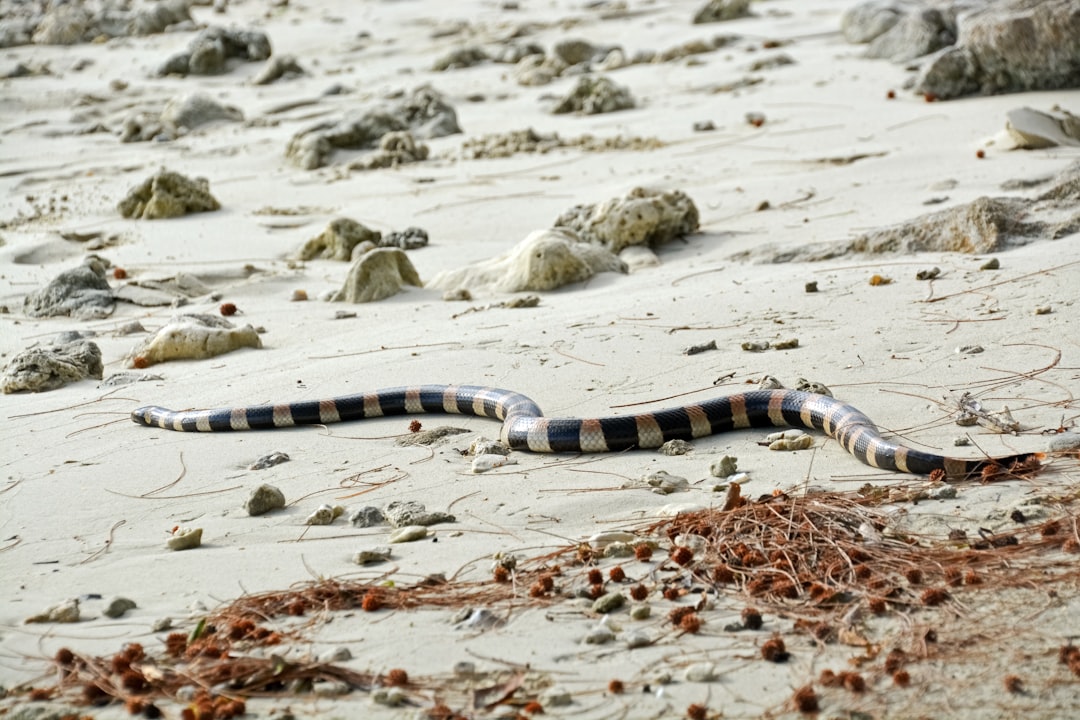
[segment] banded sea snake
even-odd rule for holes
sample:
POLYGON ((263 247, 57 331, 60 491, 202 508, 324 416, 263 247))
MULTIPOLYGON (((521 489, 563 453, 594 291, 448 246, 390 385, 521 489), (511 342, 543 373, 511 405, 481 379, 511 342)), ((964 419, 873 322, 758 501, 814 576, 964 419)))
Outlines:
POLYGON ((502 420, 501 440, 512 449, 540 452, 601 452, 655 448, 672 439, 688 440, 747 427, 789 426, 817 429, 836 439, 854 457, 872 467, 919 475, 941 472, 949 479, 972 477, 989 469, 1037 466, 1042 454, 1030 453, 995 458, 959 459, 925 452, 884 439, 875 424, 858 409, 827 396, 793 390, 757 390, 641 414, 595 418, 547 418, 533 400, 516 392, 488 387, 465 385, 421 385, 378 390, 374 392, 284 404, 202 410, 175 411, 155 406, 140 407, 131 413, 133 422, 178 431, 221 431, 276 428, 310 424, 327 424, 367 418, 420 413, 466 414, 502 420))

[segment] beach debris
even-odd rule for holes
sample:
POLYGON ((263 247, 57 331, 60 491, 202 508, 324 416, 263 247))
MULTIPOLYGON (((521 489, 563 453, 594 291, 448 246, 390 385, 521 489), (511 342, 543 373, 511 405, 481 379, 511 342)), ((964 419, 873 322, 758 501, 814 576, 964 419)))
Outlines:
POLYGON ((388 539, 389 543, 394 544, 412 542, 427 538, 429 535, 428 527, 420 525, 406 525, 408 526, 399 527, 391 532, 388 539))
POLYGON ((349 270, 342 288, 329 297, 332 302, 364 303, 381 300, 398 293, 406 285, 422 287, 423 283, 405 252, 397 248, 375 248, 361 255, 355 260, 349 270))
POLYGON ((266 469, 273 466, 287 462, 291 459, 286 453, 279 451, 275 451, 262 456, 248 466, 248 470, 254 471, 266 469))
POLYGON ((689 490, 690 486, 689 482, 686 478, 673 475, 664 470, 660 470, 643 476, 640 480, 646 486, 652 488, 652 491, 658 494, 669 494, 677 492, 685 492, 689 490))
POLYGON ((728 478, 734 475, 738 472, 737 465, 737 457, 729 455, 724 455, 710 463, 709 471, 712 476, 719 478, 728 478))
POLYGON ((956 424, 962 426, 981 425, 996 432, 1004 434, 1017 435, 1021 427, 1019 422, 1015 420, 1007 406, 1003 406, 1001 411, 994 412, 985 410, 980 401, 969 393, 965 392, 958 401, 959 413, 956 420, 956 424))
POLYGON ((227 71, 227 60, 234 59, 250 62, 267 60, 272 54, 269 38, 261 31, 253 29, 228 29, 217 26, 210 26, 201 31, 189 43, 187 50, 176 54, 167 59, 159 68, 157 72, 158 76, 173 75, 219 75, 227 71))
POLYGON ((749 10, 750 0, 709 0, 694 14, 693 23, 698 24, 727 21, 747 17, 751 15, 749 10))
POLYGON ((326 165, 335 149, 348 149, 359 150, 375 148, 383 136, 390 132, 410 131, 414 137, 425 139, 437 138, 462 132, 454 109, 436 90, 424 85, 415 90, 403 100, 392 106, 367 110, 336 121, 324 122, 296 133, 287 144, 286 155, 293 163, 304 169, 315 169, 326 165))
POLYGON ((422 228, 415 226, 409 226, 405 230, 399 231, 392 231, 386 234, 379 242, 380 246, 385 247, 396 247, 406 251, 416 249, 427 246, 429 242, 429 237, 427 231, 422 228))
POLYGON ((1050 439, 1048 447, 1050 452, 1055 452, 1066 453, 1080 450, 1080 433, 1073 431, 1065 431, 1057 434, 1050 439))
POLYGON ((170 30, 195 29, 189 10, 190 0, 166 0, 155 4, 134 8, 107 3, 71 3, 39 5, 18 3, 14 7, 5 7, 5 12, 11 12, 10 21, 0 31, 0 47, 9 47, 33 43, 41 45, 72 45, 103 40, 108 38, 149 35, 170 30), (25 14, 16 12, 20 5, 26 7, 25 14))
POLYGON ((1080 146, 1080 116, 1075 115, 1062 108, 1056 106, 1050 111, 1041 111, 1026 107, 1016 108, 1007 112, 1006 131, 1015 149, 1040 149, 1058 146, 1080 146))
POLYGON ((478 436, 470 444, 466 452, 466 454, 476 457, 489 454, 506 456, 510 454, 510 449, 499 440, 492 440, 482 436, 478 436))
POLYGON ((129 611, 138 607, 134 600, 124 597, 119 596, 111 599, 106 605, 105 609, 102 611, 104 616, 113 619, 119 618, 123 616, 129 611))
POLYGON ((635 187, 625 195, 597 204, 577 205, 562 213, 554 222, 555 227, 573 230, 581 240, 602 245, 616 255, 630 245, 646 245, 654 247, 691 234, 698 229, 699 213, 692 199, 680 190, 663 190, 635 187))
POLYGON ((916 280, 933 280, 940 276, 941 272, 940 268, 935 266, 935 267, 928 269, 923 269, 916 272, 916 280))
POLYGON ((795 383, 795 389, 800 391, 833 397, 834 396, 830 388, 821 382, 809 380, 798 376, 795 383))
POLYGON ((554 114, 579 113, 586 115, 608 113, 636 107, 634 98, 628 89, 615 83, 605 76, 582 76, 572 90, 556 104, 552 111, 554 114))
POLYGON ((588 279, 598 272, 626 272, 625 265, 612 252, 601 246, 581 241, 577 233, 564 228, 551 228, 532 232, 506 254, 463 268, 440 272, 427 285, 447 292, 464 288, 472 292, 483 290, 496 292, 545 291, 588 279))
POLYGON ((683 350, 683 355, 694 355, 713 350, 717 350, 717 345, 715 339, 704 343, 692 345, 683 350))
POLYGON ((307 74, 294 55, 288 54, 270 56, 262 68, 251 80, 252 85, 266 85, 283 78, 290 79, 302 76, 307 74))
POLYGON ((786 430, 784 431, 770 434, 766 436, 765 441, 768 445, 769 450, 778 451, 794 451, 808 449, 812 447, 814 442, 813 437, 800 430, 786 430))
POLYGON ((194 275, 183 271, 171 276, 155 278, 128 279, 112 292, 117 300, 148 307, 170 305, 183 305, 190 299, 210 295, 213 289, 194 275))
POLYGON ((377 150, 366 157, 350 162, 347 167, 351 170, 371 170, 385 168, 391 168, 422 161, 427 159, 430 153, 430 148, 425 144, 418 142, 409 130, 387 132, 379 138, 377 150))
POLYGON ((666 456, 678 456, 685 455, 693 450, 693 445, 688 441, 676 438, 665 442, 657 450, 658 453, 666 456))
POLYGON ((489 60, 489 55, 484 49, 478 46, 472 45, 454 49, 436 59, 431 67, 434 72, 442 72, 473 67, 489 60))
POLYGON ((364 506, 350 513, 347 520, 355 527, 360 528, 366 528, 384 524, 387 522, 381 510, 374 506, 364 506))
POLYGON ((208 181, 204 178, 192 178, 163 169, 134 188, 118 203, 117 208, 123 217, 131 219, 161 219, 178 217, 191 213, 214 211, 220 209, 220 203, 210 194, 208 181))
POLYGON ((470 469, 474 474, 478 474, 486 472, 496 468, 517 464, 517 461, 512 459, 501 453, 485 453, 476 456, 471 463, 470 469))
POLYGON ((664 147, 663 141, 653 137, 628 136, 618 135, 606 137, 598 137, 591 134, 564 138, 555 133, 541 133, 531 128, 493 133, 465 139, 458 153, 462 159, 471 160, 478 159, 507 158, 519 153, 545 154, 558 149, 576 149, 584 152, 633 151, 645 151, 664 147))
POLYGON ((105 318, 112 314, 115 305, 112 291, 106 278, 106 268, 110 266, 107 260, 91 254, 80 265, 60 273, 45 286, 28 294, 24 299, 23 310, 30 317, 69 316, 80 320, 105 318))
POLYGON ((869 43, 868 56, 889 58, 899 63, 930 55, 921 63, 912 89, 928 98, 942 100, 974 94, 989 94, 1080 87, 1080 19, 1073 0, 1004 0, 973 7, 963 1, 899 3, 888 0, 865 0, 843 14, 842 29, 848 42, 869 43))
POLYGON ((244 507, 250 516, 259 516, 278 509, 284 508, 286 503, 285 497, 282 491, 277 487, 264 483, 254 489, 245 503, 244 507))
POLYGON ((451 523, 456 522, 456 518, 451 514, 441 511, 428 511, 423 504, 415 501, 392 501, 382 510, 382 514, 390 525, 396 528, 400 528, 408 526, 428 526, 441 523, 451 523))
POLYGON ((153 335, 145 339, 127 355, 128 367, 141 369, 166 361, 180 359, 203 359, 217 356, 242 348, 261 348, 262 344, 257 332, 250 324, 238 328, 222 317, 206 314, 182 314, 173 317, 153 335))
POLYGON ((73 623, 81 621, 80 607, 78 598, 73 598, 49 607, 41 613, 32 616, 26 619, 25 623, 29 624, 42 623, 73 623))
POLYGON ((391 556, 391 549, 385 545, 378 545, 358 550, 353 557, 353 561, 357 564, 362 565, 377 564, 387 561, 391 556))
POLYGON ((771 345, 769 341, 744 341, 740 346, 742 350, 749 352, 763 352, 770 349, 771 345))
POLYGON ((324 259, 342 261, 354 260, 354 251, 359 245, 362 249, 358 255, 379 246, 382 236, 381 232, 369 228, 359 222, 349 218, 337 218, 330 221, 325 229, 318 235, 308 240, 294 256, 297 260, 307 261, 315 259, 324 259))
POLYGON ((194 129, 215 122, 238 122, 244 119, 243 113, 236 107, 220 103, 207 93, 195 92, 182 94, 168 101, 160 113, 144 111, 135 111, 125 117, 121 124, 120 135, 121 142, 170 141, 182 136, 194 129))
POLYGON ((201 546, 203 528, 180 528, 174 532, 167 542, 167 546, 170 550, 179 551, 197 548, 201 546))
POLYGON ((413 446, 430 446, 447 437, 468 433, 469 429, 451 426, 439 426, 429 429, 418 429, 414 430, 411 428, 408 434, 400 436, 395 440, 395 444, 402 447, 413 446))
POLYGON ((319 526, 331 525, 335 519, 344 513, 344 509, 341 505, 332 506, 328 504, 323 504, 310 514, 304 521, 306 525, 319 526))
POLYGON ((21 392, 41 392, 56 389, 70 383, 90 378, 101 380, 103 373, 102 355, 99 347, 91 341, 78 340, 71 342, 33 347, 20 352, 9 360, 0 379, 0 389, 6 394, 21 392))

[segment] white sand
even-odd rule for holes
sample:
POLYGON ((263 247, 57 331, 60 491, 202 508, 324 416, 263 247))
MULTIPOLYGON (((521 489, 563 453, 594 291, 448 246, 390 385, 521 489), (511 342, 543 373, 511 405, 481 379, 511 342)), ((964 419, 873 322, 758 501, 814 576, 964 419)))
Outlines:
MULTIPOLYGON (((294 53, 310 75, 261 87, 243 84, 260 66, 248 63, 213 78, 153 78, 152 69, 191 38, 186 32, 64 48, 28 46, 2 51, 0 63, 49 62, 54 74, 0 84, 0 217, 9 220, 55 198, 57 209, 4 228, 0 256, 0 352, 4 358, 67 330, 95 331, 110 375, 139 338, 112 333, 135 318, 152 332, 173 312, 121 304, 107 321, 22 317, 22 296, 80 260, 84 251, 58 231, 117 233, 121 242, 99 253, 137 277, 194 272, 242 312, 237 320, 265 328, 263 349, 150 368, 164 379, 106 391, 90 380, 44 394, 6 395, 0 401, 0 687, 37 680, 58 646, 108 656, 129 640, 160 650, 153 622, 170 616, 184 632, 207 610, 240 596, 324 577, 371 577, 349 560, 359 547, 385 541, 385 530, 303 526, 303 517, 324 501, 353 508, 411 499, 457 514, 457 524, 436 526, 438 541, 395 546, 393 578, 406 583, 430 573, 485 579, 494 552, 535 556, 606 529, 636 526, 668 502, 716 503, 704 482, 685 495, 661 496, 620 485, 660 468, 698 482, 719 453, 737 454, 752 495, 809 484, 836 491, 909 478, 870 469, 821 436, 812 452, 775 453, 758 446, 765 432, 748 431, 697 441, 693 454, 669 458, 650 451, 584 457, 514 454, 517 465, 475 476, 458 452, 476 433, 497 437, 498 423, 478 418, 419 417, 426 427, 450 423, 473 431, 429 450, 398 448, 390 437, 406 432, 409 417, 291 431, 201 435, 136 427, 126 417, 138 405, 199 408, 311 399, 416 383, 470 383, 514 389, 533 397, 550 416, 633 413, 746 389, 763 375, 816 380, 916 446, 977 457, 976 447, 953 449, 953 438, 966 432, 990 455, 1045 449, 1039 430, 1073 422, 1080 351, 1080 235, 1000 253, 1001 270, 978 271, 985 258, 953 254, 853 256, 812 264, 752 264, 730 256, 768 244, 782 249, 835 240, 999 191, 1002 181, 1053 174, 1078 156, 1074 148, 1006 153, 987 145, 1012 107, 1078 106, 1076 90, 927 103, 902 91, 903 70, 846 44, 836 29, 847 0, 760 2, 756 17, 723 25, 690 26, 698 2, 630 5, 641 14, 605 21, 579 3, 523 3, 520 11, 499 11, 496 3, 309 3, 272 10, 263 3, 235 3, 224 17, 196 7, 198 21, 264 28, 278 53, 294 53), (432 290, 411 288, 384 302, 349 307, 289 300, 298 288, 313 298, 338 287, 349 266, 324 260, 293 267, 284 258, 338 215, 386 232, 417 224, 430 232, 431 246, 409 253, 422 278, 503 252, 574 204, 605 201, 638 185, 682 189, 702 211, 701 233, 659 249, 661 266, 546 293, 536 309, 472 311, 432 290), (573 151, 472 162, 441 160, 375 172, 302 171, 287 164, 283 148, 293 132, 396 90, 432 83, 456 107, 466 137, 513 129, 658 137, 669 145, 656 151, 583 154, 573 151), (494 36, 521 22, 549 23, 532 38, 546 47, 564 35, 652 50, 728 32, 744 36, 738 45, 686 61, 632 66, 609 74, 638 98, 640 109, 590 117, 549 115, 545 96, 564 94, 575 77, 537 88, 518 87, 505 64, 431 74, 432 60, 462 40, 430 37, 436 24, 465 19, 494 36), (170 143, 121 144, 112 134, 70 135, 91 94, 115 112, 198 88, 242 109, 250 121, 288 100, 319 100, 264 123, 215 125, 170 143), (114 209, 125 191, 161 167, 209 179, 222 211, 165 221, 126 221, 114 209), (1005 404, 1028 431, 1015 438, 950 425, 950 404, 969 388, 992 410, 1005 404), (101 602, 84 601, 84 623, 28 626, 22 621, 53 603, 89 594, 130 596, 139 607, 118 621, 100 618, 101 602), (743 77, 747 64, 782 51, 797 64, 759 72, 765 82, 737 93, 709 93, 706 88, 743 77), (283 512, 252 519, 240 508, 251 489, 263 481, 280 487, 291 505, 283 512), (202 549, 170 553, 164 543, 176 525, 204 528, 202 549), (799 338, 796 350, 746 353, 742 341, 799 338), (274 449, 293 461, 256 473, 245 466, 274 449), (814 161, 859 153, 881 155, 842 166, 814 161), (715 339, 720 350, 686 357, 684 347, 715 339), (944 272, 933 284, 914 280, 915 271, 937 265, 944 272), (315 208, 299 217, 268 216, 258 209, 315 208), (779 50, 759 49, 766 38, 794 41, 779 50), (767 115, 761 129, 744 122, 747 111, 767 115), (716 132, 692 133, 698 120, 713 120, 716 132), (319 98, 335 82, 353 92, 319 98), (958 355, 956 348, 976 343, 986 352, 958 355), (333 320, 338 309, 355 310, 356 319, 333 320), (874 273, 894 282, 871 288, 874 273)), ((457 661, 470 660, 486 671, 518 663, 574 693, 574 717, 677 717, 694 701, 734 718, 781 710, 792 691, 862 651, 835 645, 823 654, 803 636, 789 636, 789 664, 764 664, 755 649, 769 634, 722 632, 747 601, 722 594, 702 636, 675 638, 663 630, 668 603, 657 600, 653 621, 613 618, 625 634, 639 626, 666 638, 647 650, 578 643, 597 620, 572 601, 542 609, 518 608, 505 628, 480 634, 452 629, 449 609, 337 617, 293 652, 347 644, 357 671, 405 667, 414 677, 447 677, 457 661), (720 681, 669 685, 661 697, 641 692, 656 670, 715 661, 720 681), (613 677, 629 684, 626 697, 604 694, 613 677)), ((913 667, 914 690, 896 691, 885 677, 864 697, 836 691, 822 699, 826 714, 848 710, 974 717, 1054 717, 1080 702, 1080 684, 1056 664, 1056 648, 1076 632, 1076 591, 1063 591, 1059 606, 1029 639, 1028 696, 1006 696, 1000 681, 1013 656, 989 650, 1006 664, 948 684, 931 665, 913 667)), ((978 528, 995 508, 1076 485, 1076 462, 1060 461, 1039 482, 961 488, 959 498, 928 508, 946 524, 978 528)), ((281 698, 248 705, 355 718, 374 711, 364 692, 338 701, 281 698)), ((437 157, 460 146, 462 135, 429 142, 437 157)), ((770 616, 765 630, 789 631, 792 620, 770 616)), ((220 301, 203 298, 187 309, 214 313, 220 301)), ((506 298, 477 297, 477 307, 506 298)))

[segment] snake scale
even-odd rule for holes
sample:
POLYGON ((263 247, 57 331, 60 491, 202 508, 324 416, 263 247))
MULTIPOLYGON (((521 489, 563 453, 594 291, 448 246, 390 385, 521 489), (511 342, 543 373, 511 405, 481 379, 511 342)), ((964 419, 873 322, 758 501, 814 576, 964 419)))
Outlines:
POLYGON ((688 440, 747 427, 792 426, 821 430, 838 441, 852 456, 872 467, 924 476, 941 470, 949 479, 972 477, 986 470, 1037 465, 1041 455, 1033 453, 994 458, 958 459, 925 452, 886 440, 872 421, 858 409, 827 396, 794 390, 757 390, 636 415, 589 418, 547 418, 533 400, 517 392, 488 387, 465 385, 421 385, 386 389, 328 399, 283 404, 203 410, 175 411, 155 406, 139 407, 130 415, 135 423, 178 431, 220 431, 277 428, 309 424, 326 424, 367 418, 418 413, 443 413, 472 415, 502 420, 501 440, 512 449, 540 452, 603 452, 642 448, 655 448, 672 439, 688 440))

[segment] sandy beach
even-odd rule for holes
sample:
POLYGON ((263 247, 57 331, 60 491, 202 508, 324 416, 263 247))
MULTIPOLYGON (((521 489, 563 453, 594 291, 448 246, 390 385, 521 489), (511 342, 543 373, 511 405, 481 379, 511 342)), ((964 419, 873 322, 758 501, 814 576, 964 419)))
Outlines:
MULTIPOLYGON (((760 0, 739 20, 692 24, 702 2, 306 2, 193 5, 189 21, 162 32, 66 45, 12 44, 0 59, 0 355, 9 372, 19 353, 79 337, 100 349, 102 377, 0 396, 0 717, 364 717, 734 718, 808 716, 855 718, 1061 718, 1080 705, 1080 654, 1068 650, 1080 637, 1077 451, 1051 452, 1050 443, 1075 432, 1080 384, 1080 234, 1076 227, 1080 144, 1010 150, 1005 118, 1016 108, 1080 111, 1080 89, 1057 89, 931 101, 911 88, 908 64, 870 57, 840 32, 850 0, 760 0), (687 453, 509 453, 503 466, 477 473, 466 451, 478 436, 498 440, 500 422, 482 417, 414 414, 305 428, 208 433, 174 432, 131 422, 137 406, 195 409, 290 403, 419 384, 470 384, 522 392, 553 418, 631 415, 757 389, 764 377, 818 383, 869 416, 887 438, 932 454, 973 459, 1044 452, 1043 466, 953 482, 871 468, 819 431, 802 451, 770 452, 761 428, 696 438, 687 453), (300 259, 301 247, 345 217, 384 237, 421 227, 429 239, 422 247, 370 251, 408 263, 422 282, 505 255, 573 209, 624 198, 636 188, 692 200, 697 230, 603 257, 628 272, 602 272, 548 291, 466 282, 467 295, 414 283, 371 303, 327 302, 361 259, 300 259), (717 582, 716 543, 758 542, 772 567, 832 542, 866 545, 865 578, 850 557, 827 602, 791 567, 792 595, 754 591, 749 565, 730 583, 717 582), (346 119, 373 109, 404 107, 426 86, 453 109, 460 132, 438 135, 429 119, 400 116, 427 157, 373 168, 379 147, 332 147, 346 119), (256 85, 267 61, 230 57, 217 75, 160 71, 206 26, 265 33, 275 57, 293 56, 297 70, 256 85), (211 357, 151 362, 144 342, 180 314, 200 314, 250 331, 258 344, 211 357), (1017 201, 994 249, 980 249, 962 222, 926 225, 937 249, 886 242, 874 233, 983 199, 1017 201), (204 180, 219 209, 160 219, 123 218, 117 204, 161 169, 204 180), (24 300, 92 254, 109 290, 73 315, 33 316, 24 300), (719 519, 736 483, 760 534, 688 540, 675 519, 694 511, 719 519), (398 501, 454 516, 393 545, 389 524, 360 527, 350 517, 398 501), (602 75, 632 95, 634 106, 609 113, 552 112, 584 78, 602 75), (190 128, 158 119, 168 102, 199 92, 223 108, 215 120, 190 128), (587 69, 506 59, 571 39, 592 45, 587 69), (285 506, 253 517, 244 505, 261 484, 279 488, 285 506), (428 445, 405 445, 411 422, 465 429, 428 445), (547 141, 497 153, 488 135, 531 129, 547 141), (972 427, 954 423, 966 392, 987 417, 972 427), (485 51, 470 67, 433 68, 463 47, 485 51), (168 541, 201 528, 201 546, 176 552, 168 541), (321 505, 341 508, 330 525, 306 523, 321 505), (719 478, 710 468, 735 456, 741 476, 719 478), (360 566, 357 552, 389 548, 386 561, 360 566), (35 617, 66 603, 77 622, 35 617), (249 466, 275 451, 290 460, 254 471, 249 466), (115 618, 105 614, 116 597, 135 603, 115 618), (660 492, 657 472, 684 479, 660 492), (595 603, 607 595, 623 596, 609 611, 595 603), (279 679, 246 690, 261 671, 279 679), (698 553, 692 562, 677 559, 680 544, 698 553), (805 524, 771 525, 807 511, 805 524), (133 642, 143 650, 110 667, 133 642)), ((521 268, 500 264, 494 276, 507 281, 521 268)))

